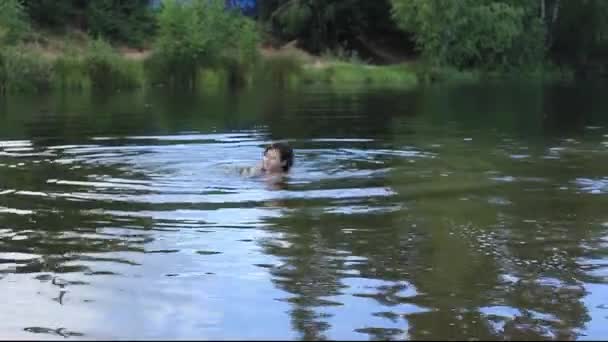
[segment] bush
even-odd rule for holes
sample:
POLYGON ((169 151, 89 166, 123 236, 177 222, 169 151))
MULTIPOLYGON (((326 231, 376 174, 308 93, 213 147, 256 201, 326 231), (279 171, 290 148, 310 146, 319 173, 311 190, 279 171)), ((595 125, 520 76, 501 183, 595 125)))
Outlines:
POLYGON ((266 57, 262 63, 260 63, 258 70, 258 76, 260 80, 270 82, 275 85, 282 86, 286 85, 292 78, 302 75, 303 69, 303 60, 292 54, 277 54, 277 55, 266 57))
POLYGON ((225 68, 228 74, 230 85, 243 84, 247 76, 251 72, 253 67, 259 61, 259 55, 257 47, 260 41, 260 34, 254 22, 237 14, 230 16, 232 23, 227 23, 226 27, 231 31, 227 35, 236 39, 233 44, 227 45, 221 56, 221 61, 225 68))
POLYGON ((467 67, 500 68, 504 66, 515 66, 542 62, 544 35, 541 23, 532 19, 535 8, 526 2, 526 6, 496 1, 467 0, 451 1, 405 0, 393 0, 393 16, 401 28, 416 35, 416 43, 426 61, 434 66, 449 65, 461 68, 467 67))
POLYGON ((51 62, 34 54, 21 47, 4 47, 0 53, 0 90, 14 92, 35 92, 49 89, 51 85, 51 62))
POLYGON ((167 54, 156 51, 144 61, 144 67, 146 78, 146 83, 154 85, 166 85, 178 88, 194 88, 199 70, 197 64, 191 61, 183 60, 180 64, 177 59, 167 54))
POLYGON ((168 0, 163 2, 159 17, 158 37, 155 47, 155 55, 148 65, 153 71, 155 78, 162 78, 173 85, 195 86, 198 70, 202 67, 217 67, 224 66, 233 72, 242 72, 255 62, 256 58, 259 35, 253 22, 237 12, 226 10, 224 6, 224 1, 218 0, 193 0, 186 3, 168 0))
POLYGON ((53 83, 56 88, 63 89, 67 89, 80 90, 89 88, 91 84, 83 58, 81 58, 74 54, 67 54, 59 57, 54 61, 52 69, 53 83))
POLYGON ((0 0, 0 45, 7 43, 9 44, 13 44, 29 32, 29 27, 22 3, 18 0, 0 0))
POLYGON ((112 0, 97 0, 90 1, 86 10, 88 28, 91 34, 96 35, 100 35, 108 39, 124 42, 136 46, 142 46, 145 39, 153 34, 155 27, 155 20, 152 12, 148 5, 149 1, 145 0, 132 0, 128 1, 112 0))
POLYGON ((89 79, 93 88, 104 90, 112 90, 134 88, 139 86, 143 83, 141 73, 136 62, 127 60, 121 57, 108 43, 99 38, 92 41, 89 45, 84 61, 89 79))

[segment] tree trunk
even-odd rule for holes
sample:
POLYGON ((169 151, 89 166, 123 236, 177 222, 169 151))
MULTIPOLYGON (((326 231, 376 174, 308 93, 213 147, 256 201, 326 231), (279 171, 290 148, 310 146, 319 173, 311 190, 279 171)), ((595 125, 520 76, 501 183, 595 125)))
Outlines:
POLYGON ((545 20, 545 0, 540 0, 540 17, 544 24, 545 20))
POLYGON ((553 26, 556 22, 558 18, 559 9, 560 5, 560 0, 556 0, 556 1, 554 4, 553 11, 552 20, 551 22, 553 26))
POLYGON ((551 14, 550 18, 546 14, 545 8, 545 4, 544 4, 546 0, 542 0, 542 5, 541 9, 546 29, 546 39, 545 43, 547 49, 551 48, 554 38, 554 32, 559 15, 560 0, 554 0, 551 14))

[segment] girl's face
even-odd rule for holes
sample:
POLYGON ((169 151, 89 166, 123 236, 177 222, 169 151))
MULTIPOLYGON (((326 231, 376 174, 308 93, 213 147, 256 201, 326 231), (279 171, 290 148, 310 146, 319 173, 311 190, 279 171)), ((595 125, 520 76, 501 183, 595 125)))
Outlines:
POLYGON ((267 172, 272 173, 279 173, 283 171, 283 167, 286 162, 281 162, 281 157, 279 151, 274 149, 272 149, 267 151, 264 155, 263 160, 263 167, 267 172))

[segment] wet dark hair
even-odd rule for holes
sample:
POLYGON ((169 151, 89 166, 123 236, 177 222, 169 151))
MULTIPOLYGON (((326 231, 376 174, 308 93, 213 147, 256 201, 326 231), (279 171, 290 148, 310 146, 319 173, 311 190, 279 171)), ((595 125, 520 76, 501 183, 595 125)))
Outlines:
POLYGON ((293 165, 293 150, 288 144, 284 143, 273 143, 268 145, 264 152, 264 156, 270 150, 278 150, 280 155, 281 162, 285 162, 285 165, 282 166, 284 172, 287 172, 293 165))

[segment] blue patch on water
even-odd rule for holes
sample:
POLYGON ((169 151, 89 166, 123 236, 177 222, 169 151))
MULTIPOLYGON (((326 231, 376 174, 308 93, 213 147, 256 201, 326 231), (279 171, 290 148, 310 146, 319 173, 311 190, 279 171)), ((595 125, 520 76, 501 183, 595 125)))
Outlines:
POLYGON ((585 192, 592 194, 604 194, 608 192, 608 178, 595 179, 583 178, 578 178, 574 181, 580 189, 585 192))

